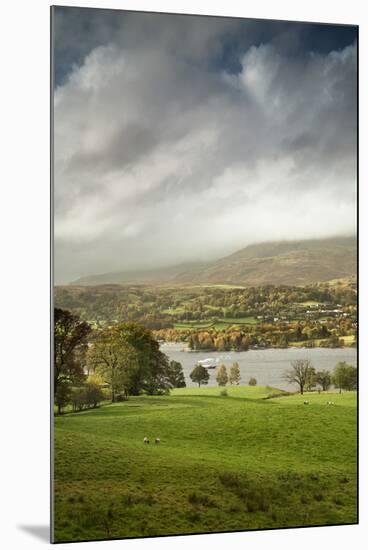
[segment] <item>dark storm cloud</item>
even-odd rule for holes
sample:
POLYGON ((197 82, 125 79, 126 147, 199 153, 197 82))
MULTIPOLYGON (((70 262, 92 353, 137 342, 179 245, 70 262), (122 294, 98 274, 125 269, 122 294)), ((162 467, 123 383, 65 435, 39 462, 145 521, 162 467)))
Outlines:
POLYGON ((188 260, 214 258, 256 241, 274 238, 298 238, 355 232, 356 146, 356 49, 353 28, 212 18, 123 13, 94 10, 67 10, 56 11, 56 71, 59 83, 55 92, 55 243, 56 281, 65 281, 87 274, 117 270, 151 267, 188 260))

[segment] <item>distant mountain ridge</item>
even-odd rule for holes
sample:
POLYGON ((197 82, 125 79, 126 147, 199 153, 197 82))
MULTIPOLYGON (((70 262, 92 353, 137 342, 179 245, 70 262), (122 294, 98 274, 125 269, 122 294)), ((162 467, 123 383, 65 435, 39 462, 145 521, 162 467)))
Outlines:
POLYGON ((124 284, 163 284, 167 283, 204 284, 236 284, 248 286, 257 286, 270 284, 277 285, 302 285, 342 278, 356 275, 357 267, 357 242, 355 237, 334 237, 336 238, 267 242, 250 245, 226 257, 210 262, 189 263, 151 270, 110 273, 80 278, 70 284, 77 285, 124 284))

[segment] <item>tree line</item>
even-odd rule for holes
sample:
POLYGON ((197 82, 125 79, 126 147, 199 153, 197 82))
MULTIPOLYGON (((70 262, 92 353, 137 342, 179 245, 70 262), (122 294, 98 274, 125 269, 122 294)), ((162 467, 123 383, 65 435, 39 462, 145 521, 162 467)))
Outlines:
MULTIPOLYGON (((241 380, 240 369, 238 362, 234 362, 231 367, 227 369, 225 364, 220 364, 216 371, 216 381, 219 386, 225 386, 229 383, 231 385, 239 385, 241 380)), ((210 375, 207 368, 200 364, 197 364, 191 372, 190 375, 192 382, 197 383, 199 387, 203 384, 208 384, 209 379, 210 375)), ((253 386, 257 385, 257 381, 253 376, 249 380, 248 385, 253 386)))
POLYGON ((90 325, 69 311, 55 308, 54 315, 54 397, 59 413, 69 404, 76 410, 97 406, 108 392, 112 402, 127 399, 129 395, 137 395, 144 392, 150 395, 167 393, 173 388, 186 386, 181 364, 168 358, 159 348, 159 344, 149 329, 135 322, 120 323, 98 331, 93 331, 90 325))
MULTIPOLYGON (((94 332, 88 323, 69 311, 55 308, 54 315, 54 400, 60 414, 68 404, 74 411, 97 406, 102 400, 109 399, 114 402, 126 399, 131 395, 147 394, 155 395, 168 393, 173 388, 186 386, 182 365, 178 362, 172 361, 160 350, 159 344, 149 329, 135 322, 120 323, 94 332)), ((353 390, 357 388, 357 368, 344 362, 338 363, 332 373, 325 370, 317 371, 308 359, 291 362, 291 369, 285 373, 285 378, 288 382, 297 384, 301 393, 320 387, 324 392, 333 384, 340 390, 353 390)), ((216 380, 219 386, 240 383, 240 371, 238 362, 234 362, 228 372, 225 365, 220 365, 216 373, 216 380)), ((208 383, 209 373, 207 369, 198 363, 190 374, 191 380, 199 385, 208 383)), ((253 385, 257 383, 255 379, 251 379, 248 384, 253 385)))
MULTIPOLYGON (((325 369, 317 371, 310 360, 302 359, 291 362, 291 368, 284 373, 284 378, 288 383, 292 383, 297 385, 301 394, 305 391, 312 391, 316 389, 319 391, 328 391, 333 384, 340 392, 344 391, 352 391, 357 389, 357 368, 344 362, 338 362, 332 372, 325 369)), ((233 385, 238 385, 241 379, 239 366, 238 362, 234 362, 228 371, 225 364, 221 364, 216 370, 216 381, 219 386, 233 385)), ((191 372, 190 377, 193 382, 198 384, 198 387, 208 384, 210 376, 208 369, 201 364, 197 364, 191 372)), ((253 386, 257 385, 257 380, 253 376, 248 380, 248 385, 253 386)))
POLYGON ((332 308, 338 303, 350 318, 356 321, 356 289, 354 283, 333 286, 322 283, 303 287, 266 285, 258 287, 234 288, 173 286, 172 288, 156 288, 133 285, 105 285, 93 287, 63 286, 55 288, 55 303, 61 308, 73 311, 85 319, 92 320, 98 324, 108 324, 130 320, 138 322, 151 329, 172 328, 174 322, 189 321, 215 321, 221 319, 263 316, 263 318, 284 315, 287 320, 293 320, 300 310, 305 309, 303 303, 310 301, 321 303, 332 308))
POLYGON ((214 326, 199 328, 192 327, 176 329, 172 328, 153 331, 156 337, 164 341, 187 342, 189 349, 196 351, 246 351, 251 348, 260 347, 267 348, 272 347, 281 349, 300 342, 306 347, 316 347, 316 340, 318 340, 318 347, 336 348, 345 346, 344 336, 356 336, 357 331, 350 319, 336 319, 322 324, 316 320, 288 322, 280 321, 271 323, 261 322, 253 324, 238 326, 234 324, 220 330, 214 326))
POLYGON ((284 372, 284 379, 289 383, 293 383, 297 385, 301 394, 305 391, 311 391, 317 388, 326 391, 333 385, 338 389, 340 394, 343 390, 350 391, 357 390, 357 368, 344 362, 338 362, 332 372, 325 370, 317 371, 310 360, 300 359, 291 362, 291 369, 284 372))

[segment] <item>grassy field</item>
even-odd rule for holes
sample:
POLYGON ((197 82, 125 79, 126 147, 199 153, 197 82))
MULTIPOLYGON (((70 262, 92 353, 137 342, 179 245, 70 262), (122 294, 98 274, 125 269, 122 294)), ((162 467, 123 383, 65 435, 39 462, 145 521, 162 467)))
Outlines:
POLYGON ((356 393, 295 395, 264 399, 278 391, 270 387, 227 387, 228 397, 220 396, 220 388, 188 388, 175 390, 169 397, 135 397, 126 402, 104 406, 98 409, 55 418, 55 540, 61 541, 251 529, 291 526, 349 523, 356 523, 356 393), (142 443, 146 435, 152 440, 148 446, 142 443), (161 438, 161 445, 151 443, 156 436, 161 438), (329 399, 335 403, 332 407, 325 404, 329 399), (308 398, 310 405, 304 405, 303 400, 308 398))
POLYGON ((178 330, 191 329, 204 329, 214 327, 214 322, 202 321, 193 321, 191 322, 190 321, 186 322, 174 323, 174 328, 178 330))
MULTIPOLYGON (((347 336, 343 336, 339 337, 344 341, 344 346, 348 347, 353 345, 355 341, 355 337, 353 335, 349 335, 347 336)), ((307 346, 310 341, 306 340, 305 341, 291 342, 289 342, 289 345, 296 347, 303 347, 307 346)), ((323 339, 314 339, 313 341, 316 347, 317 346, 318 347, 323 339)))
POLYGON ((254 325, 258 323, 258 321, 256 318, 247 316, 249 317, 229 318, 225 318, 219 319, 219 322, 222 323, 229 325, 245 325, 243 324, 250 325, 254 325))
POLYGON ((174 323, 174 328, 179 330, 182 329, 189 329, 187 328, 197 329, 214 328, 218 330, 223 330, 232 326, 236 326, 241 328, 244 325, 256 325, 259 321, 253 317, 244 317, 240 318, 220 318, 217 322, 205 321, 191 321, 174 323))

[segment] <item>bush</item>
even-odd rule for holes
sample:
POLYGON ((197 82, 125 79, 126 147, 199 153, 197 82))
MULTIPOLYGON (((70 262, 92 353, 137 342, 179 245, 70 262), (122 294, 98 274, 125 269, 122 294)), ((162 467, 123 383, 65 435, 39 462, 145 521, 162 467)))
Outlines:
POLYGON ((103 399, 103 394, 102 390, 99 385, 93 382, 87 382, 84 387, 84 395, 85 403, 88 407, 90 406, 94 408, 98 406, 103 399))
POLYGON ((71 395, 70 402, 72 406, 74 411, 80 411, 84 409, 84 408, 97 407, 102 400, 104 399, 104 395, 102 389, 96 383, 92 382, 87 382, 86 384, 80 387, 73 388, 71 395))
POLYGON ((73 388, 72 392, 71 399, 70 401, 74 411, 80 411, 84 408, 86 404, 86 400, 85 391, 83 387, 76 387, 78 388, 73 388))
POLYGON ((228 394, 227 389, 224 389, 220 391, 220 395, 221 397, 225 397, 229 395, 228 394))
POLYGON ((251 377, 248 383, 249 386, 256 386, 257 384, 257 380, 253 377, 251 377))
POLYGON ((128 400, 128 397, 124 394, 120 393, 115 395, 115 400, 116 402, 120 402, 128 400))

